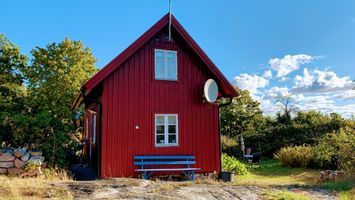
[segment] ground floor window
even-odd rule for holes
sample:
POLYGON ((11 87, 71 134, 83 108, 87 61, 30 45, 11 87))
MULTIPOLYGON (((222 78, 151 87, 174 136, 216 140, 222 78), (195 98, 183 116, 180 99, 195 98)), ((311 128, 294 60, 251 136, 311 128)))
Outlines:
POLYGON ((156 114, 155 117, 155 145, 158 146, 177 146, 178 144, 178 115, 176 114, 156 114))

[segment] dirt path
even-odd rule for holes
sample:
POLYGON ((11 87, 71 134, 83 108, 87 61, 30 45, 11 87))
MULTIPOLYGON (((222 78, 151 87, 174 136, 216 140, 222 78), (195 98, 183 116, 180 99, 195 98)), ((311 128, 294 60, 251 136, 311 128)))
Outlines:
POLYGON ((267 191, 275 192, 285 190, 291 191, 304 194, 308 196, 312 199, 338 199, 335 195, 323 190, 316 190, 301 188, 271 188, 267 189, 255 186, 236 186, 229 184, 216 182, 211 184, 200 184, 189 182, 173 182, 151 181, 136 179, 113 179, 111 180, 107 180, 83 182, 69 182, 60 184, 60 186, 69 188, 68 189, 72 192, 74 199, 207 199, 233 199, 248 200, 265 199, 264 193, 267 191))

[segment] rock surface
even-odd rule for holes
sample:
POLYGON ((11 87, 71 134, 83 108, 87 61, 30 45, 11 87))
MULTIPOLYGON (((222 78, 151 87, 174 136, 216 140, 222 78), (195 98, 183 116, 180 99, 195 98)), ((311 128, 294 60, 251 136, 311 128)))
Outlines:
POLYGON ((42 156, 42 152, 37 150, 32 152, 26 150, 28 149, 24 148, 17 148, 8 147, 0 149, 1 154, 0 155, 0 174, 17 175, 21 177, 32 177, 42 173, 41 170, 45 166, 44 159, 46 159, 42 156), (31 162, 37 165, 38 165, 37 168, 33 174, 33 170, 26 172, 24 170, 25 165, 30 162, 31 162), (33 154, 31 157, 31 153, 33 154), (20 175, 25 174, 22 176, 20 175))
POLYGON ((30 156, 30 153, 25 153, 22 157, 21 155, 21 160, 25 162, 29 160, 30 156))
POLYGON ((265 199, 264 193, 267 191, 287 191, 300 193, 304 194, 312 199, 321 200, 325 199, 332 200, 338 199, 336 195, 324 190, 318 190, 303 188, 297 188, 297 190, 292 190, 292 188, 264 188, 256 186, 238 186, 228 183, 216 182, 212 184, 201 184, 190 182, 191 181, 183 182, 153 181, 138 179, 119 178, 115 179, 94 181, 79 181, 55 184, 58 186, 69 188, 72 194, 74 199, 188 199, 186 200, 193 199, 216 199, 227 200, 231 199, 248 200, 265 199))
POLYGON ((42 165, 44 161, 44 157, 40 156, 33 156, 29 159, 28 163, 29 162, 39 165, 42 165))
POLYGON ((3 153, 0 157, 0 162, 6 162, 13 161, 15 158, 12 154, 7 152, 8 153, 3 153))
POLYGON ((6 174, 7 173, 7 169, 5 168, 0 168, 0 174, 6 174))
POLYGON ((9 168, 14 167, 14 162, 10 162, 12 161, 8 162, 0 162, 0 168, 9 168))
POLYGON ((15 149, 14 152, 14 156, 17 158, 19 158, 27 152, 25 151, 24 151, 21 149, 15 149))
POLYGON ((26 163, 23 161, 17 158, 14 160, 14 164, 16 168, 20 168, 24 167, 26 163))
POLYGON ((22 169, 16 168, 8 168, 7 170, 9 175, 18 175, 22 173, 24 171, 22 169))

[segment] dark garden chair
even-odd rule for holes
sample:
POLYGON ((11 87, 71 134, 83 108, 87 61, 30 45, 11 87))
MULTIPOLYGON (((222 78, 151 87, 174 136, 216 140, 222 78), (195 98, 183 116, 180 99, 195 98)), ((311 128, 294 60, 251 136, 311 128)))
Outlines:
POLYGON ((243 155, 245 163, 246 162, 251 162, 253 157, 253 156, 251 152, 251 148, 247 148, 246 151, 247 152, 243 155))
POLYGON ((260 166, 261 155, 262 154, 258 152, 258 153, 253 154, 252 161, 251 159, 251 164, 252 166, 256 165, 260 166))

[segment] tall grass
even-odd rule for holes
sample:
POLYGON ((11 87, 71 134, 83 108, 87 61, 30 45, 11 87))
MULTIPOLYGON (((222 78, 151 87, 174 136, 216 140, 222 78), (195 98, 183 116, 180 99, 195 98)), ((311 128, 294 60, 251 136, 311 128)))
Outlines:
POLYGON ((66 171, 53 169, 45 169, 43 175, 36 178, 22 178, 16 177, 0 176, 0 199, 45 199, 43 198, 52 199, 71 199, 73 198, 70 191, 64 187, 56 186, 55 182, 56 183, 64 181, 71 181, 70 177, 66 171))

